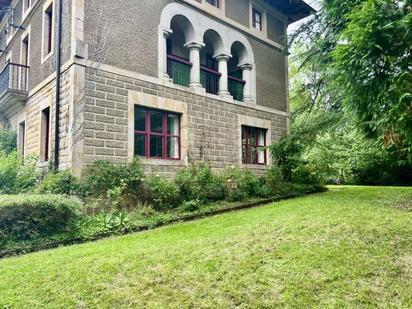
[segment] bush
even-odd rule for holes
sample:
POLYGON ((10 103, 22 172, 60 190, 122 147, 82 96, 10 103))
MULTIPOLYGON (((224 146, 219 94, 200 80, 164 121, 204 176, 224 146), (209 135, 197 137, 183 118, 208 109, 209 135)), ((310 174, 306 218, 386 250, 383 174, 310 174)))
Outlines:
POLYGON ((153 206, 155 210, 162 211, 169 209, 177 208, 181 202, 179 191, 175 183, 159 177, 149 177, 145 183, 148 193, 147 202, 153 206))
POLYGON ((56 195, 4 195, 0 197, 0 233, 10 239, 19 240, 26 240, 41 236, 51 235, 57 233, 67 231, 71 225, 72 221, 77 218, 79 214, 80 204, 72 199, 56 195))
POLYGON ((42 181, 37 189, 38 192, 42 194, 64 194, 68 195, 76 193, 78 188, 75 177, 68 171, 63 171, 61 172, 49 172, 46 176, 42 181))
POLYGON ((4 130, 0 130, 0 153, 7 155, 17 150, 17 137, 16 132, 4 130))
POLYGON ((184 201, 198 200, 204 203, 225 199, 224 184, 223 178, 213 172, 208 164, 203 163, 198 166, 191 166, 180 171, 175 180, 184 201))
POLYGON ((108 202, 118 208, 125 209, 130 209, 135 207, 141 198, 143 178, 143 173, 138 161, 134 160, 132 163, 115 165, 105 161, 95 161, 88 170, 85 176, 80 180, 79 191, 81 195, 87 198, 94 198, 102 200, 108 199, 108 202))
POLYGON ((201 201, 197 200, 191 200, 189 201, 185 201, 182 206, 182 210, 188 212, 194 212, 199 210, 201 206, 201 201))
POLYGON ((23 163, 23 159, 19 157, 15 151, 7 155, 5 155, 0 153, 0 194, 12 194, 25 193, 33 190, 36 185, 39 174, 38 170, 36 166, 36 158, 26 158, 23 163))
POLYGON ((255 197, 259 196, 259 192, 260 182, 259 178, 248 169, 242 169, 232 166, 225 169, 223 175, 226 191, 227 198, 231 201, 241 201, 251 197, 255 197))

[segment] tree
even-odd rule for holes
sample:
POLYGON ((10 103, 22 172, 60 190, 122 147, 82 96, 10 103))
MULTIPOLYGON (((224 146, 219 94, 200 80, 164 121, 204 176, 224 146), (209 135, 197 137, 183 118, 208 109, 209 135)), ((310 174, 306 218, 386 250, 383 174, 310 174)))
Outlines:
MULTIPOLYGON (((399 158, 412 162, 412 9, 412 0, 324 0, 322 9, 307 23, 302 26, 292 38, 292 43, 306 44, 307 48, 303 54, 302 66, 316 71, 316 77, 312 85, 320 85, 325 93, 330 92, 333 96, 333 106, 344 109, 347 115, 352 115, 356 121, 357 126, 363 130, 369 138, 379 139, 384 146, 397 152, 399 158)), ((330 107, 331 100, 321 100, 321 104, 330 107)))

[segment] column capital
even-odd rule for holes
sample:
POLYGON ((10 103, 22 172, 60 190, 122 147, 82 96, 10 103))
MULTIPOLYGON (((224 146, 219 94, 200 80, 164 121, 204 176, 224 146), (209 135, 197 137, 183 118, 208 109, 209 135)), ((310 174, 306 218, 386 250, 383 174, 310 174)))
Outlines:
POLYGON ((200 50, 206 45, 203 43, 201 43, 193 41, 194 42, 189 42, 184 45, 184 47, 185 47, 189 49, 193 49, 200 50))
POLYGON ((243 70, 250 70, 248 71, 252 70, 253 66, 252 64, 246 63, 244 64, 239 65, 239 67, 243 70))
POLYGON ((231 57, 232 59, 232 55, 222 54, 217 54, 219 55, 215 55, 214 58, 215 60, 220 61, 226 61, 226 62, 230 60, 231 57))

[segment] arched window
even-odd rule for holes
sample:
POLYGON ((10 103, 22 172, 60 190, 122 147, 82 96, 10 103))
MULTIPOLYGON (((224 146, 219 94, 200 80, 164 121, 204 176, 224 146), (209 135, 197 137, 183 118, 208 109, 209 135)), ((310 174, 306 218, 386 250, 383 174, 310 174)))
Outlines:
POLYGON ((191 36, 193 36, 193 26, 187 18, 181 15, 176 15, 171 22, 171 28, 172 32, 167 39, 167 73, 176 85, 189 86, 190 80, 190 71, 192 64, 189 59, 189 52, 185 45, 187 41, 189 41, 191 36))
POLYGON ((205 46, 201 51, 200 55, 201 59, 201 84, 205 89, 207 93, 218 94, 219 90, 219 81, 221 77, 221 73, 219 73, 218 62, 215 58, 216 52, 222 47, 223 43, 221 38, 217 32, 213 30, 209 30, 205 32, 203 39, 205 46))

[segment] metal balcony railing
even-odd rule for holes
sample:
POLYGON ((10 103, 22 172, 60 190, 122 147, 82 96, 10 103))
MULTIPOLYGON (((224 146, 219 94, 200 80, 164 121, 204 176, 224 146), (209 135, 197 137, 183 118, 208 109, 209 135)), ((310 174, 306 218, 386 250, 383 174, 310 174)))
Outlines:
POLYGON ((228 86, 230 94, 232 95, 235 100, 239 101, 243 101, 244 85, 245 87, 246 82, 243 80, 237 77, 229 75, 228 80, 228 86))
POLYGON ((19 64, 11 63, 7 63, 3 69, 0 74, 0 95, 4 94, 6 91, 11 90, 24 92, 28 92, 28 76, 29 66, 19 64))
POLYGON ((201 66, 201 83, 204 88, 205 88, 207 93, 216 94, 214 95, 218 94, 219 90, 219 81, 221 77, 221 73, 218 72, 210 68, 203 66, 201 66))
POLYGON ((190 70, 192 66, 191 62, 183 58, 173 55, 169 54, 168 56, 167 54, 167 71, 169 76, 173 81, 175 84, 188 87, 190 83, 190 70))

